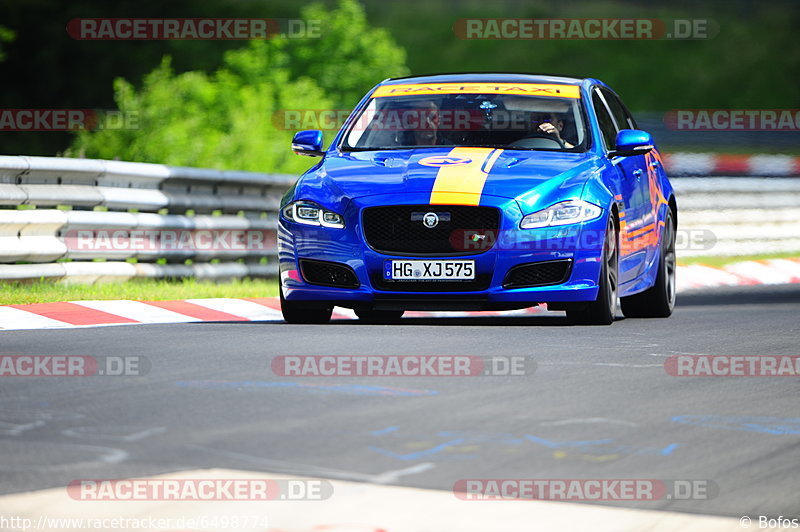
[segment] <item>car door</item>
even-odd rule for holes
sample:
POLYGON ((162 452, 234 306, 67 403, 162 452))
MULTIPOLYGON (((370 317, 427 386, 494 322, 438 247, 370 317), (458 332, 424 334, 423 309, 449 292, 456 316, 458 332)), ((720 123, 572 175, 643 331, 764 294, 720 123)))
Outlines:
MULTIPOLYGON (((619 174, 623 206, 620 213, 620 284, 630 280, 641 274, 651 255, 651 241, 656 229, 650 195, 647 157, 643 155, 626 157, 612 157, 611 162, 619 174)), ((601 104, 609 115, 614 126, 614 134, 623 129, 635 129, 636 125, 630 114, 614 93, 607 89, 598 87, 594 89, 593 98, 596 107, 601 104)))
MULTIPOLYGON (((620 247, 619 270, 619 283, 622 284, 635 278, 640 268, 641 257, 636 256, 632 251, 627 243, 627 227, 636 222, 640 198, 637 197, 637 183, 632 170, 623 166, 625 157, 611 157, 610 162, 615 171, 613 179, 614 190, 619 208, 620 222, 620 247)), ((618 129, 610 111, 599 90, 595 88, 592 92, 592 103, 602 135, 602 142, 607 153, 615 147, 615 140, 618 129)))
MULTIPOLYGON (((654 150, 647 154, 627 158, 626 164, 632 164, 633 170, 637 176, 637 193, 641 195, 637 202, 641 209, 641 226, 632 231, 631 246, 645 251, 646 257, 642 265, 644 267, 657 257, 658 245, 659 176, 661 162, 658 153, 654 150)), ((630 112, 616 94, 605 88, 601 90, 608 104, 616 123, 622 128, 638 129, 630 112)))

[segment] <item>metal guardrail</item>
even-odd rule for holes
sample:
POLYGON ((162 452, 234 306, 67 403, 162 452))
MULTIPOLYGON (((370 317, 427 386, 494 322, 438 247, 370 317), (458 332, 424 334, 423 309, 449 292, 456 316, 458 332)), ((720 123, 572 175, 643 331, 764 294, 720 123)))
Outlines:
POLYGON ((275 254, 275 231, 280 197, 297 177, 293 176, 203 169, 116 161, 16 156, 0 156, 0 279, 26 280, 44 278, 83 282, 129 279, 133 277, 183 277, 214 278, 267 277, 276 275, 275 254), (167 234, 190 237, 189 244, 171 245, 161 239, 167 234), (242 235, 259 235, 258 241, 242 246, 234 245, 242 235), (197 245, 201 238, 220 244, 208 246, 197 245), (102 246, 103 238, 114 245, 102 246))
MULTIPOLYGON (((280 197, 297 176, 213 170, 116 161, 16 156, 0 156, 0 280, 57 279, 74 282, 125 280, 133 278, 193 277, 216 279, 276 276, 275 253, 277 213, 280 197), (189 244, 169 245, 163 235, 189 236, 189 244), (221 235, 220 245, 198 246, 202 236, 207 242, 221 235), (257 235, 243 246, 224 245, 257 235)), ((686 246, 679 255, 736 255, 800 251, 800 179, 764 178, 692 178, 673 179, 678 201, 680 230, 713 233, 714 245, 686 246)))
POLYGON ((679 256, 724 256, 751 255, 794 252, 800 253, 800 179, 772 177, 750 178, 717 177, 713 178, 672 178, 679 210, 679 229, 690 234, 695 231, 713 235, 714 241, 711 247, 693 246, 678 250, 679 256))
POLYGON ((800 157, 795 156, 774 154, 766 155, 720 154, 698 153, 686 153, 679 152, 666 154, 664 158, 665 165, 671 177, 722 176, 729 177, 736 176, 743 177, 756 176, 779 177, 800 177, 800 157))
POLYGON ((737 147, 741 150, 757 152, 761 150, 773 151, 777 148, 793 151, 800 142, 800 132, 785 129, 777 130, 764 129, 747 131, 742 129, 713 129, 705 131, 698 131, 674 129, 675 125, 668 126, 668 116, 672 113, 648 112, 636 112, 635 115, 639 128, 649 132, 660 147, 667 148, 692 147, 699 150, 712 152, 722 147, 728 148, 737 147))

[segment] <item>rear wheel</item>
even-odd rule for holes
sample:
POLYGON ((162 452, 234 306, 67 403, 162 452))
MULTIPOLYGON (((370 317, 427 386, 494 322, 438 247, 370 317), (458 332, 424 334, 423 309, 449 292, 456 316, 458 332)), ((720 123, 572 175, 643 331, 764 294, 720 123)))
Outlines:
POLYGON ((643 292, 626 297, 621 298, 621 307, 625 316, 629 318, 648 318, 669 317, 673 311, 676 299, 676 257, 675 248, 676 234, 673 215, 670 208, 667 213, 660 251, 657 276, 654 286, 643 292))
POLYGON ((398 322, 404 313, 402 310, 397 311, 391 310, 355 310, 355 313, 361 321, 367 323, 386 324, 398 322))
POLYGON ((287 301, 284 297, 282 287, 280 289, 280 300, 282 313, 285 321, 291 324, 323 324, 329 322, 331 318, 333 307, 311 303, 287 301))
POLYGON ((593 325, 610 325, 616 316, 619 261, 618 244, 618 235, 613 217, 610 217, 607 226, 604 245, 603 258, 598 284, 598 294, 596 300, 588 304, 586 308, 579 310, 567 310, 567 317, 576 324, 593 325))

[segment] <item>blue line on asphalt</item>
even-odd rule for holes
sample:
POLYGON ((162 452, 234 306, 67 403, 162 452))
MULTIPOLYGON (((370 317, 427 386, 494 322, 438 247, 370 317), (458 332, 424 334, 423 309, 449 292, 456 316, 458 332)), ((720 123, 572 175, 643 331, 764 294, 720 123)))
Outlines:
POLYGON ((405 461, 414 460, 439 453, 448 447, 461 444, 465 441, 462 439, 456 439, 438 445, 426 450, 405 454, 401 454, 378 447, 370 446, 368 448, 373 451, 390 457, 405 461))
POLYGON ((701 426, 708 428, 754 432, 777 435, 793 435, 800 434, 800 418, 782 418, 762 416, 723 416, 701 415, 684 415, 671 418, 672 422, 701 426))

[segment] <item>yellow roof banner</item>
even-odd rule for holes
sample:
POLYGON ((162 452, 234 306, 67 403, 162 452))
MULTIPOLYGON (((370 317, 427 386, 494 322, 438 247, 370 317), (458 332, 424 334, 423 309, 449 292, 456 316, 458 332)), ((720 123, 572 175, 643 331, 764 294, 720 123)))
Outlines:
POLYGON ((576 99, 580 97, 580 87, 575 85, 539 84, 517 83, 440 83, 438 84, 404 84, 379 86, 372 95, 372 98, 394 96, 429 95, 442 94, 501 94, 539 96, 545 96, 576 99))

